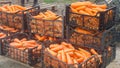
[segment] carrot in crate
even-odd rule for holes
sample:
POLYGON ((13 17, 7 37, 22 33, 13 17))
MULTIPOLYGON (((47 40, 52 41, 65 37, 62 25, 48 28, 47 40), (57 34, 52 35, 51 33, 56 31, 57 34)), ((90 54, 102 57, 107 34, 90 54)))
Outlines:
POLYGON ((71 7, 72 12, 78 13, 81 14, 89 15, 94 16, 98 13, 96 12, 104 11, 107 9, 107 5, 105 4, 101 5, 93 4, 92 2, 86 1, 84 2, 78 2, 72 3, 70 7, 71 7), (94 9, 95 11, 95 12, 93 11, 94 9), (88 10, 89 10, 89 11, 88 12, 88 10))
POLYGON ((24 10, 28 10, 27 9, 26 7, 23 7, 19 5, 15 5, 7 6, 9 5, 5 5, 1 7, 0 6, 0 11, 5 11, 6 12, 13 13, 24 10))
POLYGON ((40 12, 38 15, 34 16, 33 17, 37 19, 38 19, 51 20, 56 20, 58 17, 58 20, 60 20, 59 16, 56 16, 58 15, 49 10, 45 11, 47 12, 40 12))
POLYGON ((1 24, 0 29, 5 30, 11 32, 17 32, 18 30, 14 28, 9 27, 4 25, 2 25, 1 24))
MULTIPOLYGON (((64 62, 68 64, 73 64, 78 63, 78 64, 83 62, 88 59, 93 55, 97 53, 97 52, 94 51, 94 49, 92 49, 87 50, 83 48, 80 48, 80 47, 77 49, 75 49, 72 45, 72 44, 64 42, 59 43, 61 44, 49 44, 51 45, 44 50, 47 51, 48 49, 48 51, 51 55, 55 57, 59 60, 64 62), (90 51, 92 50, 92 52, 90 51)), ((77 67, 77 65, 74 66, 77 67)), ((99 55, 98 53, 97 55, 99 55)))
POLYGON ((46 36, 40 36, 39 34, 35 34, 34 36, 37 40, 42 41, 47 41, 45 40, 53 41, 57 39, 52 37, 46 36))
POLYGON ((0 33, 0 38, 5 38, 6 36, 6 34, 2 33, 0 33))

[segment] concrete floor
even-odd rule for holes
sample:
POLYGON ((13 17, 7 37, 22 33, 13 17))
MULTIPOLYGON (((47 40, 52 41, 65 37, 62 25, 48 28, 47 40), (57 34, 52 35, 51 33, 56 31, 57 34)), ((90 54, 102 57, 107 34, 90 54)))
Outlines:
MULTIPOLYGON (((0 68, 36 68, 36 67, 32 67, 28 65, 26 65, 24 64, 13 60, 3 56, 0 56, 0 68)), ((120 42, 117 46, 116 57, 117 58, 106 67, 108 68, 120 68, 120 42)), ((38 68, 39 67, 37 67, 37 68, 38 68)))

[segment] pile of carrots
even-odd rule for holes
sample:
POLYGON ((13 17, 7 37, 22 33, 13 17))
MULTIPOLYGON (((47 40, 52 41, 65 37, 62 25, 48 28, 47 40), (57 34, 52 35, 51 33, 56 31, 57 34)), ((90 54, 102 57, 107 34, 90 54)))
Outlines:
POLYGON ((61 20, 61 19, 58 15, 53 12, 49 10, 45 11, 47 12, 41 12, 36 16, 32 16, 37 19, 52 20, 61 20))
POLYGON ((76 64, 77 63, 78 64, 83 62, 89 58, 93 55, 99 55, 92 47, 89 51, 82 48, 75 49, 71 44, 65 42, 61 42, 61 44, 51 44, 48 48, 47 47, 45 51, 47 51, 53 56, 64 62, 68 64, 76 64))
POLYGON ((43 47, 34 40, 28 40, 25 38, 24 38, 20 40, 17 38, 16 38, 10 43, 10 47, 11 45, 13 47, 21 50, 30 49, 37 47, 38 52, 39 50, 43 47))
POLYGON ((7 35, 1 32, 0 33, 0 38, 5 38, 6 36, 7 35))
POLYGON ((17 32, 18 30, 14 28, 9 27, 4 25, 2 25, 1 24, 0 29, 5 30, 11 32, 17 32))
POLYGON ((107 9, 107 5, 105 4, 101 5, 93 4, 93 3, 89 1, 84 1, 86 2, 78 2, 72 3, 70 7, 72 12, 82 14, 94 16, 99 12, 102 12, 106 10, 107 9))
POLYGON ((20 11, 28 9, 25 7, 23 7, 19 5, 15 5, 7 6, 9 5, 5 5, 1 7, 0 6, 0 11, 9 12, 10 13, 14 13, 20 11))
POLYGON ((52 37, 46 36, 40 36, 39 34, 35 34, 34 36, 37 40, 41 41, 45 41, 49 40, 50 41, 55 41, 57 39, 52 37))

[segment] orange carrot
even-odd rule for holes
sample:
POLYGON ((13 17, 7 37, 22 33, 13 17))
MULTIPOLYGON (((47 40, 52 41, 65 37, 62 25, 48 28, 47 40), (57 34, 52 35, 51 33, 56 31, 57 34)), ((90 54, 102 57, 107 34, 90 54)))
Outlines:
POLYGON ((62 60, 63 62, 67 62, 66 55, 63 49, 61 53, 62 55, 62 60))
POLYGON ((79 58, 84 57, 83 55, 78 52, 74 52, 79 58))
POLYGON ((58 46, 56 47, 51 49, 51 50, 56 52, 64 48, 62 46, 58 46))
POLYGON ((74 63, 68 53, 66 53, 67 61, 68 64, 73 64, 74 63))
POLYGON ((81 58, 77 59, 77 62, 80 63, 84 61, 84 58, 81 58))
POLYGON ((57 44, 51 44, 50 47, 50 49, 53 48, 60 46, 57 44))
POLYGON ((14 42, 21 43, 21 42, 17 37, 16 39, 15 37, 14 42))
POLYGON ((83 52, 89 57, 91 56, 91 53, 81 48, 78 49, 83 52))
POLYGON ((61 45, 63 45, 69 48, 74 49, 74 48, 71 44, 64 42, 62 42, 61 45))
POLYGON ((48 52, 50 52, 50 54, 54 55, 52 56, 57 56, 57 53, 53 51, 48 48, 47 47, 48 52))
POLYGON ((64 52, 73 52, 75 50, 73 49, 64 49, 64 52))
POLYGON ((79 62, 75 59, 73 59, 74 64, 77 64, 79 62))
POLYGON ((99 55, 93 48, 89 51, 93 54, 99 55))
POLYGON ((14 42, 10 43, 10 46, 17 48, 23 47, 22 46, 22 44, 14 42))
POLYGON ((58 59, 61 60, 62 60, 62 58, 61 53, 58 53, 57 56, 58 59))

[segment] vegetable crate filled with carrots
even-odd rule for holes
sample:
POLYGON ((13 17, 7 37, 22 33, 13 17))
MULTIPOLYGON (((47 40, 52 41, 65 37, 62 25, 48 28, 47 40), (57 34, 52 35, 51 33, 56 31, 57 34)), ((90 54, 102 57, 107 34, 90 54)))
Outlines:
MULTIPOLYGON (((31 13, 34 12, 39 9, 39 5, 37 6, 31 7, 29 8, 23 7, 19 5, 15 5, 11 4, 12 5, 4 5, 0 7, 0 20, 1 26, 6 26, 10 28, 10 27, 16 29, 18 29, 16 30, 20 32, 21 31, 25 31, 26 28, 25 28, 27 20, 26 22, 26 13, 29 12, 31 13)), ((4 30, 4 27, 3 28, 4 30)), ((8 30, 9 32, 9 29, 8 30)))
POLYGON ((92 47, 99 49, 104 50, 105 47, 109 45, 107 44, 109 44, 116 41, 115 39, 116 35, 116 34, 111 32, 111 34, 109 31, 99 32, 101 33, 97 32, 99 33, 94 33, 94 34, 89 31, 84 30, 79 28, 67 27, 67 31, 68 31, 66 35, 67 35, 67 37, 68 41, 69 41, 74 44, 82 45, 92 47))
POLYGON ((103 50, 101 51, 106 52, 106 58, 105 56, 106 59, 104 65, 105 63, 105 67, 111 62, 115 59, 116 53, 116 45, 114 45, 115 41, 116 43, 117 37, 119 34, 120 33, 116 32, 115 28, 116 26, 113 27, 109 29, 102 32, 93 33, 87 30, 83 30, 83 29, 77 27, 77 28, 69 26, 67 26, 67 32, 66 37, 67 35, 67 40, 73 44, 81 45, 82 46, 86 46, 87 47, 88 46, 93 48, 103 50))
POLYGON ((115 23, 115 21, 114 23, 115 19, 116 7, 112 6, 114 7, 108 7, 107 5, 103 4, 102 5, 91 3, 93 2, 86 1, 84 2, 76 2, 66 6, 66 23, 71 26, 77 27, 88 30, 95 31, 103 31, 103 30, 111 28, 115 23))
POLYGON ((41 54, 42 50, 42 46, 41 43, 38 42, 33 39, 32 39, 26 34, 22 33, 19 33, 15 34, 6 38, 5 38, 3 42, 4 42, 4 45, 2 45, 2 55, 3 55, 16 60, 30 65, 33 65, 41 61, 39 58, 40 58, 42 53, 41 54))
POLYGON ((30 14, 28 15, 29 19, 28 17, 28 24, 27 22, 28 26, 28 31, 30 34, 35 36, 37 40, 38 39, 40 41, 44 41, 48 39, 51 40, 49 39, 53 40, 51 39, 55 40, 53 39, 57 38, 55 39, 59 38, 63 38, 64 36, 64 26, 65 28, 64 24, 63 17, 59 15, 58 15, 54 12, 51 10, 44 10, 40 9, 39 11, 41 12, 35 15, 30 14))
POLYGON ((67 42, 62 39, 62 40, 63 41, 59 40, 52 42, 48 42, 44 43, 45 48, 43 52, 44 56, 44 62, 43 60, 45 68, 101 68, 99 67, 104 68, 105 65, 101 63, 104 63, 105 57, 103 56, 105 56, 104 52, 98 50, 93 48, 83 46, 72 44, 67 42))
POLYGON ((1 31, 0 29, 0 56, 2 53, 2 45, 5 45, 3 43, 3 39, 11 35, 12 35, 12 34, 6 31, 1 31))

